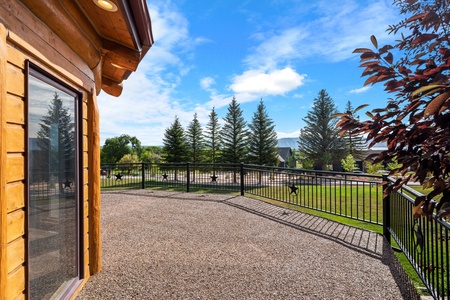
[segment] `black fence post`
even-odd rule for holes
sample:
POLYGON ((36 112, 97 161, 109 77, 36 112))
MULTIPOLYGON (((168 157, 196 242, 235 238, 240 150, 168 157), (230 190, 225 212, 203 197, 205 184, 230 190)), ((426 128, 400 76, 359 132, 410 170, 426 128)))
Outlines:
POLYGON ((244 196, 245 183, 244 182, 244 165, 242 162, 240 165, 240 188, 241 196, 244 196))
POLYGON ((186 171, 187 173, 186 178, 187 182, 186 191, 189 192, 190 192, 190 164, 191 163, 187 162, 186 167, 186 171))
POLYGON ((145 173, 146 167, 145 169, 145 164, 143 161, 141 164, 141 173, 142 171, 141 177, 142 181, 141 188, 144 189, 145 189, 145 177, 146 179, 145 173))
POLYGON ((389 243, 390 244, 391 244, 390 223, 390 194, 387 194, 386 189, 387 191, 388 185, 388 177, 387 175, 383 175, 383 234, 389 243))

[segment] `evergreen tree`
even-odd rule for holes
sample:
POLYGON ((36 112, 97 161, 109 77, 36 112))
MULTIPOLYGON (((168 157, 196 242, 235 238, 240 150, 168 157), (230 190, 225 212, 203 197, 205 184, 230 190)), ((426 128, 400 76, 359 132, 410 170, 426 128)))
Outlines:
POLYGON ((44 172, 59 179, 59 183, 60 189, 63 189, 62 180, 73 179, 74 171, 71 167, 75 158, 75 147, 73 146, 75 141, 75 123, 68 109, 63 106, 63 101, 56 92, 48 108, 48 114, 41 119, 39 131, 37 133, 37 143, 41 151, 50 155, 44 156, 38 161, 39 168, 44 172))
POLYGON ((195 113, 194 118, 188 126, 186 133, 187 138, 190 149, 189 154, 189 158, 190 162, 197 163, 202 162, 203 153, 204 147, 204 141, 202 129, 197 117, 197 113, 195 113))
POLYGON ((288 161, 288 168, 296 168, 298 158, 298 154, 296 149, 292 149, 292 154, 289 158, 288 161))
POLYGON ((187 140, 185 134, 184 130, 177 116, 176 116, 174 121, 169 128, 166 129, 163 140, 163 147, 164 157, 166 162, 187 162, 189 155, 189 148, 187 140))
POLYGON ((246 123, 243 117, 243 113, 238 102, 237 102, 235 97, 233 97, 231 102, 229 105, 227 114, 224 119, 224 124, 221 131, 222 152, 221 156, 221 160, 226 163, 239 163, 243 162, 247 152, 246 146, 247 142, 247 136, 246 123))
POLYGON ((274 166, 277 164, 277 157, 278 153, 277 144, 277 136, 275 130, 274 131, 275 126, 273 122, 269 117, 265 106, 261 98, 260 103, 257 108, 257 110, 254 114, 251 124, 249 124, 250 131, 249 136, 249 152, 248 159, 249 163, 261 165, 274 166))
MULTIPOLYGON (((355 159, 364 160, 367 155, 367 144, 364 137, 362 133, 356 133, 354 129, 348 129, 343 136, 346 144, 348 154, 351 154, 355 159)), ((345 113, 351 117, 359 121, 359 117, 355 115, 357 111, 366 106, 359 107, 356 111, 352 106, 350 101, 348 101, 346 107, 345 113)))
POLYGON ((219 138, 220 125, 218 121, 218 116, 214 108, 213 108, 209 116, 209 120, 206 127, 205 138, 205 145, 208 151, 208 156, 207 161, 212 163, 216 163, 217 161, 219 150, 220 149, 219 138))
POLYGON ((306 158, 314 161, 315 166, 319 166, 323 169, 327 169, 328 165, 334 162, 338 162, 347 155, 346 148, 344 139, 340 137, 339 129, 336 126, 338 120, 332 117, 337 111, 333 100, 323 88, 314 100, 312 111, 309 111, 307 115, 303 120, 306 124, 304 128, 300 131, 299 150, 306 158))

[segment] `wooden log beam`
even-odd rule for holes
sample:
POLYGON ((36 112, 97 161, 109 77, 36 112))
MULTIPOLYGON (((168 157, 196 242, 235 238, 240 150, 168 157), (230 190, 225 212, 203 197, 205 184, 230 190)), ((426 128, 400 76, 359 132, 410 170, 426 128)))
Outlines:
MULTIPOLYGON (((49 28, 62 40, 69 45, 69 47, 85 61, 91 69, 95 68, 99 63, 101 59, 101 52, 97 45, 94 44, 84 32, 83 30, 88 30, 87 26, 80 27, 78 24, 83 22, 83 20, 75 21, 72 16, 58 0, 46 0, 42 1, 28 0, 21 0, 23 4, 39 18, 44 21, 49 28)), ((74 10, 76 9, 73 5, 70 10, 74 10)), ((73 12, 78 18, 80 15, 73 12)), ((92 32, 88 35, 93 36, 92 32)))
POLYGON ((103 43, 102 52, 104 56, 105 61, 109 61, 109 62, 128 70, 136 71, 138 65, 141 59, 141 53, 138 51, 129 48, 107 39, 103 39, 103 43))
POLYGON ((71 73, 83 81, 82 85, 89 90, 92 86, 93 77, 92 71, 79 56, 75 54, 65 42, 58 38, 39 20, 27 10, 25 10, 23 5, 19 2, 11 1, 6 4, 4 0, 0 0, 0 19, 5 21, 5 25, 8 31, 7 36, 8 41, 19 47, 25 52, 35 58, 39 59, 47 65, 57 69, 59 71, 66 70, 67 72, 60 74, 71 73))
POLYGON ((106 77, 102 77, 102 89, 107 93, 113 96, 117 97, 121 95, 123 88, 122 83, 119 83, 111 79, 106 77))
POLYGON ((97 95, 101 92, 102 80, 102 62, 100 62, 97 66, 92 69, 93 74, 95 79, 95 85, 96 95, 97 95))
POLYGON ((101 203, 100 188, 100 119, 95 92, 89 95, 88 108, 89 119, 88 132, 89 166, 89 263, 91 275, 98 273, 102 268, 102 246, 100 224, 101 203))
POLYGON ((100 49, 102 45, 102 41, 101 37, 97 32, 97 31, 86 16, 82 9, 78 5, 75 0, 58 0, 62 3, 66 10, 71 16, 73 20, 76 20, 76 22, 83 33, 97 49, 100 49))

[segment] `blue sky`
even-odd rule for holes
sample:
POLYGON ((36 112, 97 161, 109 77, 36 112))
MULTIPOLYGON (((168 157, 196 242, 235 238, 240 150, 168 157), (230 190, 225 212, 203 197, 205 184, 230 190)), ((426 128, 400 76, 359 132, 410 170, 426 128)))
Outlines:
POLYGON ((221 122, 234 95, 244 111, 244 118, 249 123, 261 98, 275 124, 278 137, 298 137, 299 131, 304 125, 303 120, 320 90, 325 88, 339 109, 343 111, 349 99, 355 108, 361 104, 371 105, 362 112, 384 106, 389 96, 384 90, 382 85, 363 87, 365 79, 360 77, 362 70, 359 66, 359 55, 351 53, 357 47, 371 47, 370 36, 375 34, 380 45, 393 42, 394 37, 386 34, 387 25, 394 24, 400 19, 397 8, 391 5, 392 0, 263 0, 210 0, 206 1, 172 0, 152 0, 147 2, 151 17, 155 43, 139 66, 138 70, 124 82, 124 91, 119 98, 112 97, 103 92, 98 96, 101 119, 101 145, 108 138, 126 134, 135 136, 145 145, 162 145, 163 134, 177 115, 184 128, 192 121, 195 111, 203 126, 207 124, 209 114, 214 106, 221 122))

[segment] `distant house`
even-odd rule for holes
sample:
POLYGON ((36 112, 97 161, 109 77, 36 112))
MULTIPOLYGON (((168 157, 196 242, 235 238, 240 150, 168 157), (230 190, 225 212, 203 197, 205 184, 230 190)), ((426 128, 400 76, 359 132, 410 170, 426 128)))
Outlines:
POLYGON ((278 147, 278 157, 279 163, 278 167, 290 167, 288 166, 292 155, 293 155, 293 152, 291 147, 278 147))

